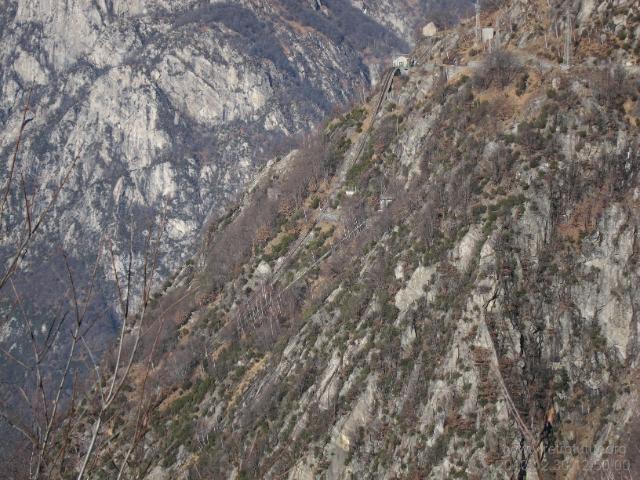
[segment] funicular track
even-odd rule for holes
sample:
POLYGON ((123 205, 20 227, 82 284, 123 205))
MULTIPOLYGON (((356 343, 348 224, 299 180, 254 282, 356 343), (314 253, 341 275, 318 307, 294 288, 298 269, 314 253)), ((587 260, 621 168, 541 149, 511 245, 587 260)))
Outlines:
MULTIPOLYGON (((343 172, 347 172, 352 166, 358 162, 367 143, 370 137, 370 133, 375 123, 376 118, 381 109, 387 94, 391 87, 394 78, 401 69, 394 67, 386 72, 383 78, 382 85, 375 107, 372 113, 370 124, 366 131, 361 134, 357 144, 355 156, 353 155, 351 161, 347 161, 343 167, 343 172)), ((304 244, 308 237, 320 220, 327 209, 329 202, 325 201, 313 220, 313 224, 306 234, 296 241, 293 247, 273 273, 271 285, 275 285, 286 267, 304 244)), ((339 181, 339 185, 345 181, 342 177, 339 181)))
MULTIPOLYGON (((381 109, 387 94, 391 87, 394 77, 400 70, 400 68, 393 67, 387 72, 383 78, 382 85, 375 107, 371 115, 371 121, 366 131, 362 133, 358 141, 355 155, 353 155, 349 161, 345 162, 343 169, 343 173, 342 177, 344 177, 350 168, 358 162, 370 137, 370 133, 375 124, 376 118, 381 109)), ((344 178, 340 179, 344 182, 344 178)))

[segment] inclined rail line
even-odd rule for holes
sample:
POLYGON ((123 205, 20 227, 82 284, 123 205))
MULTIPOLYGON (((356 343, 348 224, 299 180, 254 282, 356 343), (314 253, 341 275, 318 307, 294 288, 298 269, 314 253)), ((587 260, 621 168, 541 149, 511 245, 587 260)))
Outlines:
MULTIPOLYGON (((397 73, 402 69, 398 67, 393 67, 384 74, 382 85, 375 107, 371 114, 371 120, 367 130, 360 135, 357 145, 355 155, 351 156, 351 160, 346 160, 342 168, 342 174, 340 177, 338 186, 344 183, 346 174, 353 165, 357 164, 369 139, 377 117, 380 111, 397 73)), ((276 268, 269 283, 271 287, 274 287, 280 279, 282 274, 304 244, 328 208, 329 200, 327 199, 323 204, 321 209, 315 213, 314 217, 313 224, 305 234, 295 242, 294 246, 287 254, 281 263, 276 268)), ((298 281, 305 276, 308 271, 334 252, 336 248, 364 226, 364 222, 356 226, 337 244, 313 263, 312 266, 306 269, 300 274, 274 298, 272 296, 262 307, 270 307, 274 300, 279 302, 281 295, 298 281)), ((253 321, 255 317, 252 311, 249 315, 253 321)), ((260 308, 256 306, 253 311, 260 308)))
MULTIPOLYGON (((393 79, 400 68, 393 67, 384 75, 381 90, 374 110, 373 111, 370 124, 366 132, 363 132, 358 141, 356 152, 352 161, 345 162, 343 169, 345 173, 358 161, 370 136, 370 132, 374 125, 377 116, 381 109, 387 94, 391 87, 393 79)), ((271 282, 272 286, 276 284, 285 268, 305 242, 328 208, 328 201, 325 201, 319 212, 315 214, 315 218, 312 226, 304 236, 297 240, 294 246, 274 272, 271 282)))
POLYGON ((376 106, 372 113, 370 124, 366 132, 363 132, 358 141, 356 152, 351 161, 346 162, 343 168, 343 175, 346 176, 346 172, 348 172, 350 168, 358 162, 370 137, 371 130, 375 124, 376 118, 382 106, 396 74, 401 68, 394 67, 387 72, 383 78, 382 86, 376 106))

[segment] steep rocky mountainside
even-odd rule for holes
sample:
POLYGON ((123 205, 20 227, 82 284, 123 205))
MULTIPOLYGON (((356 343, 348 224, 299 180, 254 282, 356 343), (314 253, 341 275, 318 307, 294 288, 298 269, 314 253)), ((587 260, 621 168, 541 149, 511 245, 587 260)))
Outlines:
MULTIPOLYGON (((127 266, 132 251, 134 273, 143 270, 145 238, 161 224, 165 230, 159 264, 160 278, 179 267, 194 253, 205 221, 222 211, 259 169, 290 136, 306 131, 336 106, 350 103, 377 80, 380 59, 409 49, 411 33, 430 3, 405 0, 377 1, 370 7, 363 2, 280 0, 276 1, 246 0, 232 2, 111 0, 5 0, 0 10, 0 160, 9 167, 24 118, 24 132, 13 177, 20 180, 9 194, 9 215, 2 215, 0 245, 3 262, 12 258, 26 222, 25 200, 36 208, 47 203, 67 170, 71 173, 48 221, 40 229, 14 280, 21 298, 43 339, 68 307, 71 293, 63 262, 63 251, 80 285, 86 285, 101 245, 110 243, 118 266, 127 266)), ((0 344, 14 359, 3 356, 2 381, 13 384, 24 372, 9 367, 31 355, 26 328, 9 286, 2 291, 0 344)), ((115 290, 108 260, 98 264, 99 287, 94 295, 92 341, 97 356, 120 321, 114 309, 115 290)), ((3 185, 11 169, 2 168, 3 185)))
POLYGON ((389 70, 381 77, 381 89, 361 105, 327 123, 322 132, 264 168, 241 202, 208 228, 201 251, 158 292, 122 344, 136 359, 115 402, 100 410, 108 373, 118 359, 110 356, 56 435, 58 448, 47 458, 45 471, 62 478, 84 465, 87 478, 143 478, 153 480, 184 478, 355 478, 528 478, 639 478, 640 470, 639 274, 638 252, 640 191, 640 7, 633 0, 514 0, 481 15, 482 26, 499 30, 492 41, 477 46, 472 20, 418 44, 412 56, 417 64, 407 71, 389 70))

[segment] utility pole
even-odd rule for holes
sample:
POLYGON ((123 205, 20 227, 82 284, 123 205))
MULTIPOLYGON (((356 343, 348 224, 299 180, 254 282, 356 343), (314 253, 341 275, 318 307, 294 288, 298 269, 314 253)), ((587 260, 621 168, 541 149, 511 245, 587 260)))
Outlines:
POLYGON ((475 8, 476 14, 475 37, 476 48, 477 47, 479 47, 481 43, 481 24, 480 20, 481 16, 481 11, 480 0, 476 0, 475 8))
POLYGON ((492 43, 492 51, 493 49, 497 50, 500 49, 501 45, 501 38, 502 20, 502 16, 499 16, 496 22, 496 27, 493 40, 492 43))
POLYGON ((570 16, 567 14, 566 18, 565 33, 564 50, 563 67, 566 69, 570 68, 571 64, 572 44, 572 24, 570 16))

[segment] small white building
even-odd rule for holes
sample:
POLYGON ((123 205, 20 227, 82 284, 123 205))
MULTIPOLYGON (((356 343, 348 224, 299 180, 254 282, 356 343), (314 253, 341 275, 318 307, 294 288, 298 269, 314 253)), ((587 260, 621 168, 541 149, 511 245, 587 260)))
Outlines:
POLYGON ((399 56, 394 59, 393 64, 394 68, 408 69, 410 65, 410 61, 408 57, 404 56, 399 56))
POLYGON ((494 28, 482 28, 481 35, 482 42, 487 42, 492 41, 495 35, 495 32, 494 28))
POLYGON ((382 211, 389 207, 389 205, 394 201, 393 197, 386 195, 384 195, 380 197, 379 204, 379 211, 382 211))

